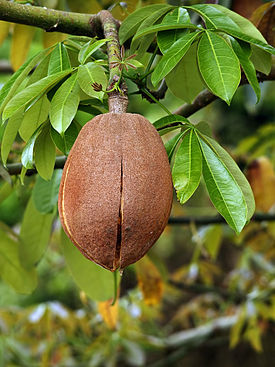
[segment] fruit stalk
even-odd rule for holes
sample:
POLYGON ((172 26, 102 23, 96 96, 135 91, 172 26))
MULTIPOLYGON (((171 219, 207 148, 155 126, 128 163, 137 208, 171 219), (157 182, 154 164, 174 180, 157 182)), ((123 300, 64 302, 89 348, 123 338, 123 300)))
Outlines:
POLYGON ((126 113, 128 104, 127 88, 126 84, 121 76, 122 72, 119 66, 121 52, 118 34, 119 22, 113 17, 109 11, 101 10, 98 15, 101 22, 105 38, 110 39, 107 43, 108 62, 109 66, 110 73, 109 84, 107 90, 109 90, 108 96, 109 112, 118 113, 126 113))

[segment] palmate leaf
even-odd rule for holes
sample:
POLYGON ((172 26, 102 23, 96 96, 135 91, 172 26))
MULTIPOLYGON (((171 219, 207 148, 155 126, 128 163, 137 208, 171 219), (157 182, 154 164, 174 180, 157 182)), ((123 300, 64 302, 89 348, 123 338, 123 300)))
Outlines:
POLYGON ((165 143, 165 147, 168 157, 170 163, 172 158, 172 157, 177 146, 180 140, 183 136, 188 130, 181 132, 177 134, 165 143))
POLYGON ((160 80, 161 80, 178 64, 182 58, 186 53, 192 44, 200 34, 200 32, 193 32, 184 35, 175 42, 165 54, 158 63, 151 77, 152 83, 155 87, 160 80))
POLYGON ((50 57, 48 69, 48 75, 52 75, 66 70, 71 68, 70 60, 68 54, 67 50, 64 44, 62 43, 58 43, 52 52, 50 57))
MULTIPOLYGON (((174 30, 170 31, 167 31, 159 32, 157 36, 157 42, 160 49, 163 54, 165 54, 174 43, 185 34, 189 31, 187 30, 174 30)), ((182 7, 178 7, 178 8, 167 14, 163 19, 161 23, 163 24, 168 23, 172 23, 172 22, 176 24, 181 23, 191 23, 189 15, 187 11, 187 10, 182 7)))
POLYGON ((50 109, 50 121, 52 125, 60 134, 64 133, 71 123, 77 111, 80 98, 80 89, 77 78, 77 73, 75 73, 69 78, 59 87, 54 96, 51 102, 50 109))
POLYGON ((48 76, 40 80, 35 83, 30 85, 26 88, 14 96, 8 103, 5 108, 3 112, 3 120, 5 120, 12 116, 15 112, 19 110, 20 108, 29 106, 33 101, 40 97, 61 80, 66 76, 71 73, 72 69, 66 70, 53 75, 48 76))
POLYGON ((36 265, 39 261, 43 255, 49 242, 50 237, 51 233, 52 223, 56 213, 44 214, 40 213, 36 208, 34 204, 33 198, 31 197, 27 205, 24 215, 20 231, 20 237, 21 243, 19 249, 19 253, 20 259, 22 263, 26 268, 30 268, 36 265))
POLYGON ((259 84, 256 74, 256 71, 253 64, 250 60, 251 50, 250 45, 241 41, 238 42, 238 41, 231 37, 230 36, 230 40, 234 51, 239 59, 240 62, 243 70, 247 78, 255 93, 257 98, 257 102, 259 102, 261 94, 261 90, 259 84))
POLYGON ((62 230, 61 235, 61 242, 64 254, 67 264, 74 279, 78 286, 92 299, 98 301, 104 301, 110 299, 114 295, 113 288, 113 274, 109 271, 97 265, 93 262, 89 260, 74 246, 70 240, 62 230))
POLYGON ((28 294, 32 292, 35 288, 37 284, 37 275, 35 270, 32 266, 28 269, 22 266, 22 264, 19 258, 20 244, 17 240, 13 238, 6 232, 1 228, 0 231, 1 240, 0 243, 0 275, 5 282, 9 284, 19 293, 28 294))
POLYGON ((228 104, 229 104, 239 84, 241 76, 239 61, 232 49, 222 37, 213 32, 205 31, 199 42, 198 49, 198 63, 201 74, 208 88, 216 95, 222 99, 228 104))
POLYGON ((197 49, 198 43, 196 40, 190 47, 187 52, 181 60, 169 74, 165 78, 166 83, 169 89, 176 97, 180 98, 186 102, 191 104, 197 94, 207 87, 204 85, 197 63, 197 49))
POLYGON ((230 226, 236 233, 240 233, 247 221, 248 213, 247 203, 243 192, 235 178, 227 167, 227 166, 214 150, 208 145, 202 137, 198 136, 203 158, 203 175, 210 198, 213 204, 219 212, 225 219, 230 226))
POLYGON ((156 120, 153 124, 153 125, 158 131, 165 128, 174 127, 174 129, 176 129, 180 127, 183 127, 184 125, 191 126, 191 125, 188 119, 182 116, 178 115, 169 115, 156 120))
POLYGON ((54 142, 52 140, 50 133, 50 125, 46 124, 39 135, 35 141, 34 149, 35 165, 38 172, 41 177, 46 180, 50 180, 52 176, 54 169, 56 154, 56 150, 54 142))
POLYGON ((46 57, 48 51, 50 50, 43 50, 25 62, 11 77, 8 82, 4 85, 0 91, 0 114, 1 114, 8 102, 13 98, 16 91, 21 84, 26 78, 26 77, 30 72, 40 61, 46 57))
POLYGON ((272 55, 269 53, 254 45, 251 45, 251 49, 252 51, 250 59, 252 62, 256 70, 261 72, 267 75, 270 73, 272 65, 272 55))
POLYGON ((187 29, 191 29, 195 30, 197 29, 201 30, 201 28, 197 27, 197 26, 191 23, 178 23, 180 24, 171 23, 165 24, 167 23, 163 24, 157 24, 141 30, 138 32, 136 34, 133 38, 133 41, 139 38, 152 33, 156 33, 158 32, 170 30, 187 29))
POLYGON ((108 40, 109 39, 102 39, 94 42, 90 41, 83 46, 80 51, 78 57, 78 59, 81 64, 85 64, 85 63, 90 56, 97 50, 105 44, 108 40))
POLYGON ((102 100, 104 96, 104 92, 99 92, 95 91, 92 85, 95 82, 102 85, 103 89, 106 89, 107 83, 107 78, 103 68, 99 65, 96 64, 92 62, 90 62, 84 65, 80 65, 78 69, 77 79, 80 86, 83 91, 88 95, 95 98, 102 100))
MULTIPOLYGON (((163 6, 158 10, 157 10, 144 19, 137 29, 137 33, 141 32, 143 29, 147 29, 150 26, 154 24, 164 15, 170 10, 174 8, 173 6, 165 5, 167 6, 163 6)), ((137 39, 134 37, 131 43, 130 50, 131 53, 135 52, 138 48, 137 54, 140 56, 144 54, 147 50, 153 39, 153 35, 152 35, 139 39, 137 39)))
MULTIPOLYGON (((33 167, 34 161, 34 146, 35 142, 42 130, 42 126, 44 125, 40 125, 29 140, 23 150, 21 160, 22 164, 26 169, 30 169, 33 167)), ((23 179, 24 175, 23 174, 23 177, 21 176, 23 179)))
POLYGON ((224 31, 230 35, 255 45, 260 48, 272 54, 275 54, 275 50, 272 46, 268 45, 265 39, 253 24, 246 19, 222 6, 218 5, 210 4, 197 4, 192 6, 188 6, 185 8, 191 9, 197 12, 204 20, 208 29, 218 29, 224 31))
POLYGON ((23 120, 19 129, 19 133, 22 138, 24 141, 28 141, 29 139, 38 127, 44 122, 45 122, 48 116, 50 104, 48 100, 46 95, 43 95, 42 97, 37 100, 35 104, 33 104, 24 114, 24 110, 22 113, 23 120))
POLYGON ((62 169, 56 169, 54 172, 50 181, 46 181, 41 177, 37 175, 36 182, 32 194, 33 202, 35 207, 39 212, 43 214, 54 213, 57 205, 59 188, 60 183, 62 174, 62 169))
POLYGON ((8 121, 4 131, 3 137, 1 143, 1 156, 3 164, 6 165, 7 159, 13 143, 15 139, 23 119, 23 109, 21 109, 11 117, 8 121))
POLYGON ((246 178, 236 163, 227 151, 218 144, 215 140, 208 136, 207 137, 204 133, 203 138, 208 144, 223 163, 234 178, 243 193, 245 199, 247 210, 247 215, 246 219, 248 222, 254 213, 255 209, 255 202, 252 190, 246 178))
MULTIPOLYGON (((53 128, 52 127, 50 132, 52 139, 56 147, 62 152, 66 155, 68 155, 78 135, 79 131, 78 126, 73 122, 72 122, 69 127, 62 136, 53 128)), ((90 120, 91 118, 87 119, 90 120)))
POLYGON ((189 129, 186 133, 183 138, 179 148, 176 153, 173 167, 172 171, 172 175, 174 186, 176 190, 178 199, 179 199, 181 204, 185 203, 193 194, 197 188, 199 184, 201 176, 202 170, 202 156, 197 136, 194 129, 189 129))
POLYGON ((122 23, 119 30, 119 35, 120 43, 122 44, 128 39, 134 35, 142 22, 153 13, 161 9, 166 6, 163 4, 157 4, 153 5, 150 5, 146 7, 143 7, 137 10, 128 16, 122 23))

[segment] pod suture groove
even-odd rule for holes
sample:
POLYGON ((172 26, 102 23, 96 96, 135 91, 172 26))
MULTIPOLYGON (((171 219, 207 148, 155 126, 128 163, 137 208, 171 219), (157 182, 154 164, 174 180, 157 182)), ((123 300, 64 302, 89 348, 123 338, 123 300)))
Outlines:
POLYGON ((62 225, 66 233, 77 247, 87 258, 112 271, 122 269, 140 259, 151 247, 156 241, 167 224, 171 208, 173 191, 170 167, 165 149, 161 139, 154 127, 142 115, 127 113, 109 113, 97 116, 83 127, 69 155, 63 171, 59 195, 59 211, 62 225))

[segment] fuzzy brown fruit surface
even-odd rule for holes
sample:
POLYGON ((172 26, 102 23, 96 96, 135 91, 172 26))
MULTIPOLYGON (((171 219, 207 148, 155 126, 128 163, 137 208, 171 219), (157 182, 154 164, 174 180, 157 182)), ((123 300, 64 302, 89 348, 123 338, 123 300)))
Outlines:
POLYGON ((68 157, 63 172, 59 194, 59 210, 62 226, 71 240, 87 258, 112 271, 119 268, 123 269, 128 265, 135 262, 145 255, 158 238, 167 224, 172 204, 172 182, 169 164, 166 152, 160 136, 150 122, 140 115, 127 113, 108 113, 95 117, 83 127, 68 157))

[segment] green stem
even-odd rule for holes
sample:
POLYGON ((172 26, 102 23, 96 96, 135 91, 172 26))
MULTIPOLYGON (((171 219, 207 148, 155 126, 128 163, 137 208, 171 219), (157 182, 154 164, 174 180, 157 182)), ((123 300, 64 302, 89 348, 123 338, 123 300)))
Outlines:
POLYGON ((168 115, 172 115, 172 113, 159 101, 145 88, 141 88, 142 93, 143 92, 149 97, 163 109, 168 115))
POLYGON ((117 300, 117 295, 118 291, 117 286, 117 274, 118 270, 116 270, 113 272, 114 288, 114 295, 113 300, 111 304, 111 306, 114 306, 117 300))

